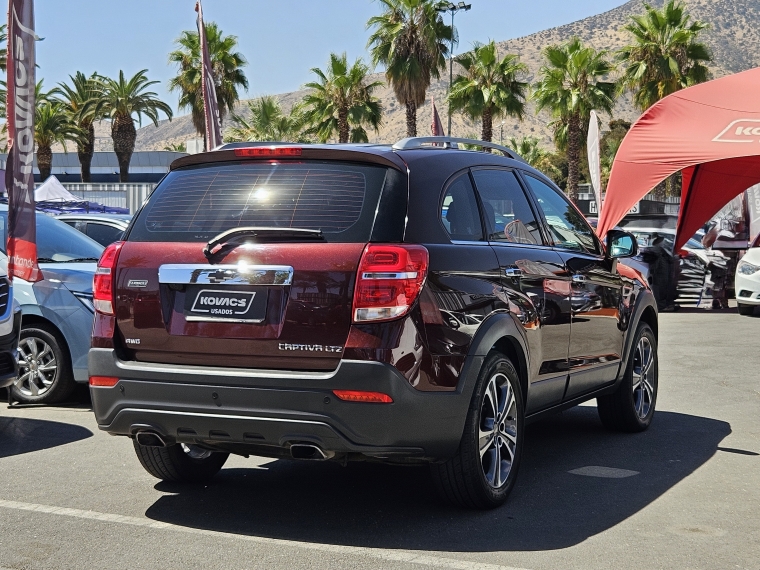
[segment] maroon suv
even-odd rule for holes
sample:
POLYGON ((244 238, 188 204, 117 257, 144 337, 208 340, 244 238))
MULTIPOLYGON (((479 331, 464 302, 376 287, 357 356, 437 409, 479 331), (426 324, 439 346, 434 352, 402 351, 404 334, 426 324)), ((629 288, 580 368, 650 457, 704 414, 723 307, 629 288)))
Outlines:
POLYGON ((435 484, 446 498, 461 505, 486 508, 502 504, 513 487, 520 462, 525 422, 596 397, 602 423, 615 430, 642 431, 652 422, 657 394, 657 312, 652 294, 640 276, 617 262, 637 252, 633 236, 613 230, 604 245, 562 192, 508 149, 480 142, 501 153, 459 150, 454 139, 408 139, 394 145, 228 145, 219 151, 180 158, 135 217, 122 240, 105 249, 94 283, 95 321, 89 363, 93 406, 100 429, 132 438, 138 458, 149 473, 164 480, 199 482, 217 474, 230 453, 311 460, 367 460, 431 464, 435 484))

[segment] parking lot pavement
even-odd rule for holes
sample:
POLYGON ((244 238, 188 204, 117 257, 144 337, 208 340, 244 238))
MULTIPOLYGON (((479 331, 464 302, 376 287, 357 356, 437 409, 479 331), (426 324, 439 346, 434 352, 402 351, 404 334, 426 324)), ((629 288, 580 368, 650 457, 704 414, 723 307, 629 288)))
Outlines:
POLYGON ((593 406, 583 406, 530 426, 526 434, 526 453, 517 486, 505 508, 487 512, 462 511, 441 505, 429 487, 426 469, 363 464, 340 465, 232 458, 211 485, 182 487, 158 482, 140 468, 128 440, 99 433, 88 406, 0 409, 0 568, 28 569, 85 568, 379 568, 529 569, 578 568, 758 568, 760 557, 760 385, 760 318, 739 317, 735 312, 685 311, 661 315, 660 390, 657 415, 650 431, 636 435, 611 434, 602 429, 593 406))

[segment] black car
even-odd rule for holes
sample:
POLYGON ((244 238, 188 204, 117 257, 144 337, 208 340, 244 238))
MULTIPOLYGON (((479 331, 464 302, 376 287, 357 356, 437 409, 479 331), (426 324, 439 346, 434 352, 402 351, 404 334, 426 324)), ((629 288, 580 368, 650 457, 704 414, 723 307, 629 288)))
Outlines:
POLYGON ((89 362, 93 407, 100 429, 131 438, 145 470, 166 481, 199 481, 214 476, 231 453, 312 460, 430 463, 434 484, 449 501, 469 507, 488 508, 504 503, 517 477, 527 422, 595 398, 603 425, 630 433, 646 429, 653 418, 657 393, 657 308, 650 289, 637 272, 618 264, 618 259, 637 253, 633 235, 613 230, 603 245, 580 213, 551 181, 506 148, 488 143, 442 138, 415 138, 392 145, 300 145, 244 143, 178 159, 140 211, 122 241, 106 248, 93 287, 96 316, 89 362), (459 150, 458 143, 476 144, 490 152, 459 150))

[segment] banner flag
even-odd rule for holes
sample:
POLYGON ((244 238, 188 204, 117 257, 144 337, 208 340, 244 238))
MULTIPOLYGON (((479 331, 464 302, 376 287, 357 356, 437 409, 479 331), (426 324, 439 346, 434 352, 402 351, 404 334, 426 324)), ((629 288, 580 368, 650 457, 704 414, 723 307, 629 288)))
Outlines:
POLYGON ((197 21, 201 54, 201 78, 203 85, 203 97, 205 120, 206 151, 212 150, 222 144, 221 123, 219 114, 213 70, 208 48, 202 10, 201 1, 196 2, 195 10, 198 14, 197 21))
POLYGON ((36 75, 35 68, 35 43, 37 39, 34 28, 33 0, 9 0, 7 52, 7 124, 9 152, 6 169, 6 185, 9 203, 7 252, 8 256, 8 275, 33 282, 41 280, 42 276, 38 265, 36 239, 36 214, 34 196, 34 132, 36 75))
POLYGON ((597 207, 597 216, 600 217, 602 209, 601 188, 600 142, 598 120, 596 112, 592 110, 589 124, 587 145, 590 177, 595 196, 597 207))
POLYGON ((445 134, 441 120, 434 102, 434 98, 431 98, 432 108, 432 119, 431 128, 432 136, 445 136, 445 134))

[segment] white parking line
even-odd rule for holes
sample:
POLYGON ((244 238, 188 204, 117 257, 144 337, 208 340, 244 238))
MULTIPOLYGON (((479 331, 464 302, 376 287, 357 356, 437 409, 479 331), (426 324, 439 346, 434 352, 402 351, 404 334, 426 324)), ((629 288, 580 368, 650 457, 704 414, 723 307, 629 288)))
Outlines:
POLYGON ((292 541, 192 528, 136 517, 36 504, 4 500, 0 500, 0 508, 55 515, 88 520, 173 531, 219 538, 242 540, 266 545, 298 548, 335 554, 361 556, 380 560, 415 564, 424 566, 462 570, 527 570, 506 566, 454 559, 413 552, 349 546, 292 541))

